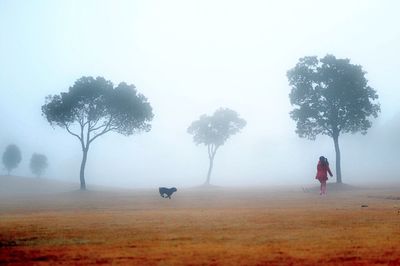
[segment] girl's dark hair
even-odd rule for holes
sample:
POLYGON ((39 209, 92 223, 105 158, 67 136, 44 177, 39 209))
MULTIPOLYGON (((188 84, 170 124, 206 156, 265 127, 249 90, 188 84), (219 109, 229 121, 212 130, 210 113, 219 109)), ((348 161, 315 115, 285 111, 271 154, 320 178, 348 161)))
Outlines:
POLYGON ((323 156, 321 156, 320 155, 319 160, 323 165, 329 165, 328 159, 323 156))

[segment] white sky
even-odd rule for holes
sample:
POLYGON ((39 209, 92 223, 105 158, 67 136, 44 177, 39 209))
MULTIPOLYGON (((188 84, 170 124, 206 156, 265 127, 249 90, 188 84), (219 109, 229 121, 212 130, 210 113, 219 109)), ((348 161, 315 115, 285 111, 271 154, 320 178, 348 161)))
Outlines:
MULTIPOLYGON (((379 93, 382 112, 369 136, 351 135, 342 137, 343 173, 344 182, 361 182, 367 174, 382 173, 382 169, 400 170, 392 156, 399 147, 399 141, 387 132, 389 127, 400 123, 398 76, 400 69, 400 1, 394 1, 147 1, 30 1, 0 0, 0 134, 0 153, 11 143, 17 144, 23 152, 23 161, 14 174, 30 176, 29 161, 32 152, 46 153, 50 162, 47 177, 77 181, 81 156, 78 141, 61 129, 52 129, 41 115, 41 106, 46 95, 64 92, 82 75, 102 76, 116 83, 123 81, 134 84, 149 100, 155 113, 152 132, 130 137, 111 134, 97 140, 90 151, 86 175, 87 183, 134 187, 194 185, 204 183, 208 165, 206 149, 193 143, 186 130, 190 123, 204 113, 210 114, 219 107, 226 107, 236 110, 248 123, 242 133, 234 136, 218 151, 211 183, 240 185, 313 183, 316 159, 323 154, 329 158, 334 169, 334 153, 332 141, 323 136, 314 142, 299 138, 294 134, 295 125, 287 113, 291 110, 286 71, 294 66, 300 57, 311 55, 323 56, 329 52, 340 58, 347 57, 354 63, 362 65, 372 86, 379 93), (376 151, 387 146, 382 155, 376 158, 376 151), (383 131, 390 135, 382 138, 383 131)), ((395 178, 392 171, 384 174, 387 181, 395 178)))

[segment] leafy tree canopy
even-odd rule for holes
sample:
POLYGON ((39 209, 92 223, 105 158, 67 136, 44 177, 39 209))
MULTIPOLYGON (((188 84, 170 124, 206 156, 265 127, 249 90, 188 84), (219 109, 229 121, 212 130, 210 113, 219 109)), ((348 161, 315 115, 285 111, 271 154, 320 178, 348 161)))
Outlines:
POLYGON ((337 136, 341 133, 345 133, 349 132, 354 133, 360 131, 364 135, 371 126, 370 117, 377 117, 381 107, 375 101, 378 97, 376 91, 367 84, 366 73, 360 65, 350 64, 350 59, 337 59, 332 55, 327 55, 323 58, 319 59, 315 56, 301 58, 295 67, 288 71, 287 75, 292 89, 289 96, 291 104, 295 106, 294 110, 291 112, 291 116, 297 123, 297 132, 299 136, 313 139, 320 134, 324 134, 332 137, 337 136))
POLYGON ((229 137, 237 133, 246 125, 246 121, 240 117, 236 112, 230 109, 226 108, 220 108, 211 116, 206 115, 202 115, 199 120, 193 122, 188 129, 188 133, 193 134, 193 139, 196 144, 212 145, 219 146, 223 145, 229 137))
POLYGON ((9 173, 18 166, 19 163, 21 162, 22 158, 20 150, 17 145, 12 144, 7 146, 5 151, 3 154, 3 159, 2 157, 3 163, 8 172, 9 173))
MULTIPOLYGON (((129 85, 123 82, 114 88, 112 83, 101 77, 82 77, 76 81, 74 85, 69 88, 69 92, 47 97, 46 103, 42 108, 43 113, 51 125, 57 125, 66 129, 71 133, 71 124, 77 122, 81 127, 86 128, 90 131, 89 143, 106 132, 113 131, 126 135, 130 135, 136 132, 145 131, 149 131, 151 128, 149 121, 153 118, 152 109, 146 98, 142 94, 138 94, 134 85, 129 85)), ((82 135, 79 132, 72 134, 81 139, 82 135)))
POLYGON ((31 158, 30 165, 30 166, 32 173, 38 176, 41 176, 44 170, 48 167, 48 163, 46 155, 34 153, 31 158))

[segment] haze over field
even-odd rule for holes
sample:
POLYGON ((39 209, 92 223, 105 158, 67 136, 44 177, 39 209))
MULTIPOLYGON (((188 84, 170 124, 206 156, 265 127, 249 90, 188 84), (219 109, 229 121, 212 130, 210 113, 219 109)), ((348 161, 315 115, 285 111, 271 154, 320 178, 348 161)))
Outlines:
POLYGON ((132 187, 175 186, 192 186, 204 183, 208 165, 207 150, 204 146, 196 146, 187 132, 189 125, 203 114, 212 114, 218 107, 227 107, 237 111, 248 123, 242 132, 229 139, 216 155, 212 183, 218 185, 264 185, 312 183, 318 158, 322 154, 330 159, 331 168, 335 170, 335 153, 331 138, 318 136, 316 141, 301 139, 295 134, 296 123, 290 118, 289 88, 286 72, 295 66, 299 58, 311 55, 322 57, 329 53, 339 58, 349 58, 353 64, 360 64, 366 72, 370 86, 377 90, 382 111, 365 137, 360 134, 341 136, 343 182, 347 183, 380 182, 398 182, 398 151, 400 147, 400 95, 397 76, 400 70, 400 22, 398 1, 256 1, 20 1, 2 0, 0 4, 0 109, 1 116, 0 153, 4 151, 7 145, 13 143, 19 146, 22 152, 22 163, 12 174, 30 176, 29 159, 33 152, 45 154, 50 162, 45 177, 78 182, 81 153, 78 141, 61 128, 52 128, 41 114, 46 95, 66 92, 80 76, 102 76, 116 84, 123 81, 136 86, 137 90, 148 98, 155 114, 150 132, 128 137, 113 133, 102 136, 91 146, 86 171, 86 183, 93 184, 132 187))

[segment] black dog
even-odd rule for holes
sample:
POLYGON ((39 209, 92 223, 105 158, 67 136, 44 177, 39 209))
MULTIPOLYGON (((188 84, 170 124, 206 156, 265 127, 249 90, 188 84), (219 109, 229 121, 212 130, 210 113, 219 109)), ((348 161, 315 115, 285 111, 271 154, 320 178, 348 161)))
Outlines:
POLYGON ((171 195, 178 190, 174 187, 171 188, 161 187, 159 188, 159 192, 161 196, 161 197, 166 198, 167 198, 171 199, 171 195))

